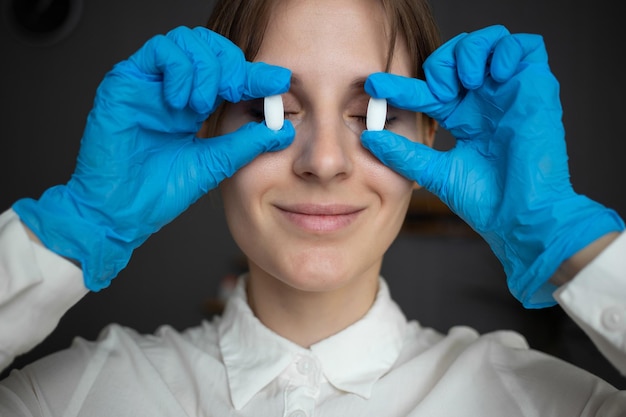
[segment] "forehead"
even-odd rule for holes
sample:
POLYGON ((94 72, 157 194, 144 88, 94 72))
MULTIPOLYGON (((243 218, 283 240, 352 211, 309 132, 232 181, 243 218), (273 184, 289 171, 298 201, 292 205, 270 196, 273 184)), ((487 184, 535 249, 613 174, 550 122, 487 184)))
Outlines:
MULTIPOLYGON (((288 67, 296 73, 304 72, 313 74, 320 72, 327 74, 330 68, 338 76, 342 74, 355 76, 364 75, 377 71, 384 71, 387 63, 389 39, 389 30, 386 15, 379 0, 285 0, 277 3, 270 19, 260 48, 255 60, 288 67)), ((399 39, 390 71, 404 75, 410 75, 410 61, 403 42, 399 39)))

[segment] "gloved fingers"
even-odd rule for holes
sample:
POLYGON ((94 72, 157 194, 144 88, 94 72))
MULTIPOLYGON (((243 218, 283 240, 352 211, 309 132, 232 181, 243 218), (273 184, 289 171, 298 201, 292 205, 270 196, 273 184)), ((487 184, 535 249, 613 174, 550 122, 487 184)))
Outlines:
POLYGON ((490 71, 493 79, 499 82, 503 82, 508 80, 516 74, 521 62, 536 63, 548 63, 548 57, 542 35, 530 34, 514 34, 512 35, 503 37, 495 46, 492 58, 490 71))
POLYGON ((438 167, 440 158, 443 153, 424 144, 412 141, 402 136, 386 130, 374 131, 364 130, 361 136, 362 145, 384 164, 408 179, 416 182, 430 191, 440 190, 443 178, 435 173, 439 171, 438 167))
POLYGON ((458 41, 455 46, 454 54, 455 54, 458 77, 463 87, 470 90, 475 89, 483 85, 485 78, 490 70, 492 55, 496 47, 502 39, 510 35, 509 31, 503 26, 499 25, 494 25, 472 32, 458 41))
POLYGON ((181 48, 193 65, 193 87, 188 98, 188 104, 197 113, 208 115, 221 103, 220 92, 223 78, 231 76, 225 66, 231 67, 234 72, 239 71, 236 67, 243 67, 244 61, 242 52, 231 43, 229 47, 238 52, 238 59, 221 57, 221 51, 211 46, 212 36, 220 36, 207 30, 205 36, 201 36, 202 32, 182 26, 169 32, 166 36, 181 48))
MULTIPOLYGON (((266 97, 284 93, 290 89, 291 73, 289 69, 260 62, 252 63, 246 61, 247 75, 240 99, 247 100, 266 97)), ((233 102, 237 97, 232 97, 233 102)), ((228 98, 230 102, 232 98, 228 98)))
POLYGON ((205 28, 192 29, 181 26, 163 35, 159 35, 151 39, 129 59, 139 69, 140 73, 150 76, 163 77, 163 94, 166 102, 173 108, 180 109, 188 106, 197 113, 207 116, 225 99, 234 102, 248 98, 258 98, 288 91, 291 73, 287 69, 260 63, 250 63, 246 61, 242 51, 228 39, 205 28))
POLYGON ((263 63, 255 63, 247 62, 242 51, 228 39, 203 27, 197 27, 192 30, 207 44, 219 65, 224 76, 219 78, 218 94, 221 98, 231 102, 235 102, 274 95, 284 93, 289 89, 291 73, 288 69, 263 63))
POLYGON ((448 41, 434 51, 424 62, 423 67, 428 85, 433 94, 440 100, 444 102, 448 102, 454 100, 459 94, 461 90, 461 85, 459 81, 455 53, 456 45, 467 36, 467 33, 461 33, 448 41))
POLYGON ((174 108, 180 109, 185 107, 188 103, 193 86, 193 76, 194 68, 192 62, 184 51, 170 39, 164 35, 157 35, 146 42, 143 47, 133 54, 127 61, 131 63, 139 70, 140 75, 151 77, 163 77, 163 93, 165 101, 174 108))
POLYGON ((365 86, 366 92, 374 97, 387 99, 390 104, 396 107, 426 114, 438 121, 444 128, 448 128, 447 119, 467 94, 466 85, 461 84, 461 77, 465 78, 465 83, 469 85, 474 76, 478 74, 476 82, 482 84, 492 51, 497 41, 508 34, 507 30, 501 26, 494 26, 469 34, 463 33, 455 37, 436 50, 424 63, 425 81, 384 73, 371 74, 366 81, 365 86))
POLYGON ((382 72, 369 75, 364 86, 365 91, 371 96, 375 98, 385 98, 391 106, 402 109, 418 112, 422 112, 431 115, 441 108, 443 104, 431 91, 426 82, 422 80, 382 72))
POLYGON ((290 121, 286 120, 281 130, 273 131, 266 127, 264 123, 251 122, 243 126, 234 132, 213 138, 197 140, 199 155, 200 171, 204 173, 203 181, 206 191, 217 186, 223 180, 231 176, 238 170, 262 153, 283 150, 292 143, 295 136, 295 130, 290 121))

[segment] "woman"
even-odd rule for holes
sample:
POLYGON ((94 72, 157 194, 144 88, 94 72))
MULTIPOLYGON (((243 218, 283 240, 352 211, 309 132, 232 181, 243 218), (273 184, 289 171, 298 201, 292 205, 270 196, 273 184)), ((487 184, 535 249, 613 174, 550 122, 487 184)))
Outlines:
MULTIPOLYGON (((220 185, 231 233, 248 258, 250 273, 247 291, 256 315, 269 327, 286 338, 307 347, 343 329, 366 314, 376 295, 383 254, 396 236, 404 219, 413 186, 411 182, 379 163, 360 143, 369 97, 363 89, 364 80, 373 72, 388 70, 409 77, 417 75, 419 55, 426 56, 435 48, 436 32, 428 16, 417 27, 426 29, 429 35, 423 42, 431 42, 426 51, 409 55, 406 41, 401 36, 389 60, 389 32, 393 32, 379 2, 360 2, 320 9, 319 4, 309 3, 273 9, 261 43, 249 38, 261 36, 254 30, 240 32, 237 28, 226 35, 241 45, 259 43, 259 49, 252 53, 252 59, 289 68, 292 72, 291 90, 283 96, 286 115, 296 129, 295 142, 282 152, 262 155, 220 185)), ((432 122, 412 112, 394 109, 388 113, 387 127, 416 141, 432 144, 434 133, 432 122)), ((226 106, 219 122, 219 134, 235 130, 259 114, 259 101, 226 106)), ((224 24, 218 8, 214 21, 217 29, 224 24)), ((417 10, 410 15, 424 18, 424 14, 417 10)), ((237 21, 243 27, 249 27, 246 21, 237 21)), ((412 40, 420 34, 410 33, 412 40)))
MULTIPOLYGON (((623 224, 613 212, 574 193, 569 186, 555 86, 540 39, 493 27, 453 39, 431 55, 437 45, 436 30, 426 4, 396 1, 310 1, 223 2, 217 5, 209 26, 233 40, 255 64, 249 64, 229 41, 207 30, 181 28, 154 39, 108 74, 102 83, 84 135, 75 175, 67 185, 53 188, 38 200, 22 200, 3 216, 4 242, 4 267, 15 288, 0 311, 7 326, 18 326, 27 311, 35 316, 28 335, 4 343, 2 351, 14 356, 49 332, 62 312, 87 291, 103 289, 127 262, 133 249, 212 187, 220 186, 232 235, 249 259, 250 272, 242 278, 222 317, 181 334, 167 327, 154 336, 142 336, 116 325, 108 328, 97 343, 81 342, 7 377, 0 390, 0 410, 6 415, 459 415, 618 415, 624 408, 624 395, 596 377, 527 348, 522 336, 505 331, 482 336, 462 326, 443 336, 404 319, 379 275, 383 255, 399 230, 415 181, 436 193, 485 237, 505 266, 512 292, 530 307, 553 303, 552 286, 579 276, 560 290, 559 300, 594 338, 599 332, 576 293, 586 292, 589 281, 611 283, 617 294, 624 277, 608 270, 624 243, 623 224), (287 121, 282 131, 272 132, 262 124, 262 97, 283 93, 287 121), (362 132, 369 96, 384 97, 392 104, 384 132, 362 132), (436 124, 419 112, 427 113, 455 133, 460 143, 448 154, 430 151, 436 124), (578 271, 606 247, 590 267, 608 271, 592 280, 578 271), (20 220, 45 247, 29 244, 20 220), (44 272, 27 268, 33 258, 44 272), (429 55, 424 74, 415 72, 429 55)), ((595 340, 620 369, 626 368, 619 342, 601 335, 595 340)))

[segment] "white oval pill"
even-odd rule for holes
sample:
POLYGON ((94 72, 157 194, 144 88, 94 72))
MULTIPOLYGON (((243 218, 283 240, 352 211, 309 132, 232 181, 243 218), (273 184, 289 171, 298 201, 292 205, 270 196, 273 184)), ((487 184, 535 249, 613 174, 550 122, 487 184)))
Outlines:
POLYGON ((264 98, 264 111, 265 121, 268 128, 272 130, 278 131, 283 127, 284 121, 284 107, 282 97, 281 95, 272 95, 264 98))
POLYGON ((380 99, 371 97, 369 101, 367 110, 366 119, 366 124, 367 130, 379 131, 384 129, 387 115, 387 103, 386 99, 380 99))

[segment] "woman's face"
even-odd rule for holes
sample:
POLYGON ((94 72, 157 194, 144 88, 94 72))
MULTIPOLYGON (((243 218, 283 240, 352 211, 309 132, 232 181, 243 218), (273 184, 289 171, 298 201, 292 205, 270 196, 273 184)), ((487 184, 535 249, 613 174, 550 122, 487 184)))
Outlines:
MULTIPOLYGON (((399 231, 409 202, 413 184, 383 165, 360 144, 360 134, 365 127, 365 116, 369 96, 363 91, 363 82, 369 74, 386 69, 388 39, 385 34, 385 20, 383 11, 377 0, 303 0, 281 2, 271 20, 256 60, 289 68, 293 74, 290 92, 283 95, 286 117, 294 124, 297 133, 293 144, 283 151, 261 155, 220 185, 227 219, 233 237, 248 258, 251 276, 259 275, 277 280, 293 288, 308 291, 331 291, 362 279, 377 279, 385 252, 399 231)), ((414 113, 389 108, 387 128, 413 140, 431 143, 432 130, 414 113)), ((227 108, 220 131, 233 131, 245 123, 262 118, 262 100, 231 105, 227 108)), ((410 76, 413 72, 403 43, 398 43, 390 72, 410 76)))

